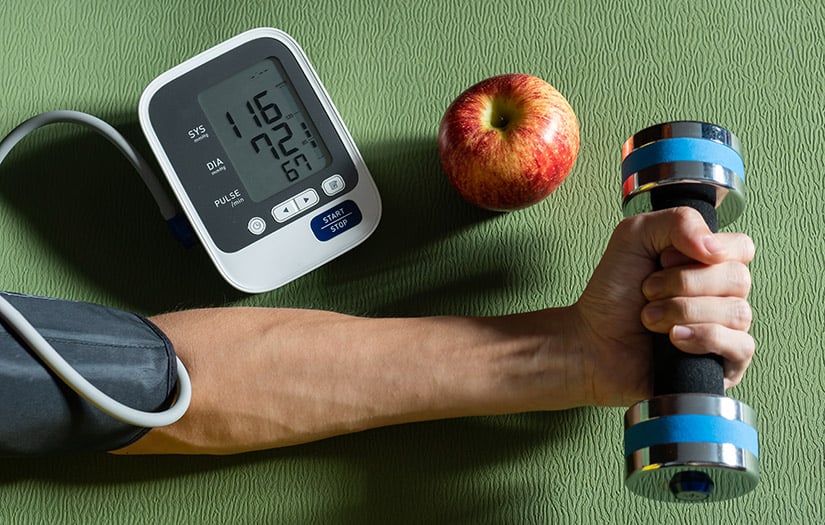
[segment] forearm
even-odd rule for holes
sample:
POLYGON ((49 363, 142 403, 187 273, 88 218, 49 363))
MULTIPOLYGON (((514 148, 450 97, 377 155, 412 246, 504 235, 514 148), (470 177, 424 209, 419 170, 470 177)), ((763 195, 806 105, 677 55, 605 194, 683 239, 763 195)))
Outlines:
POLYGON ((152 319, 169 336, 193 378, 193 397, 190 409, 177 424, 153 430, 122 453, 232 453, 291 445, 381 426, 427 420, 569 407, 581 404, 583 379, 576 343, 568 331, 573 324, 566 309, 492 318, 444 317, 387 319, 369 319, 311 310, 230 308, 169 313, 152 319))
POLYGON ((289 445, 387 425, 445 418, 567 408, 582 405, 626 406, 652 394, 650 331, 670 334, 676 348, 696 354, 716 352, 725 359, 728 387, 739 381, 753 354, 747 298, 750 282, 747 266, 754 254, 753 242, 744 235, 711 233, 701 216, 693 210, 681 208, 626 218, 616 229, 601 260, 580 299, 571 307, 500 317, 442 317, 407 319, 367 319, 320 311, 232 308, 171 313, 153 319, 172 341, 193 378, 192 407, 177 424, 153 430, 122 453, 231 453, 289 445))

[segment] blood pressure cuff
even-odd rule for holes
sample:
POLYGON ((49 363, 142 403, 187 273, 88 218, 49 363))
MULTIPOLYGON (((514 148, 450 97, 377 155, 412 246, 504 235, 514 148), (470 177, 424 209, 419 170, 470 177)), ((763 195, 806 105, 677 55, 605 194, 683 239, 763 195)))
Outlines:
MULTIPOLYGON (((156 411, 166 409, 174 398, 177 376, 174 348, 160 329, 139 315, 93 304, 7 293, 1 293, 77 371, 100 390, 127 406, 144 411, 156 411)), ((0 328, 0 456, 63 454, 76 452, 113 450, 128 445, 143 436, 148 430, 121 423, 92 406, 70 389, 44 365, 4 321, 0 328)))

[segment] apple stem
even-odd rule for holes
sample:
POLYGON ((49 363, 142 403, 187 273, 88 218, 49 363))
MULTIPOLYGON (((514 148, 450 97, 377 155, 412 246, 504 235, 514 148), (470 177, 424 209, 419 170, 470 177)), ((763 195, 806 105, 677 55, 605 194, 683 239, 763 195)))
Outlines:
POLYGON ((508 127, 519 118, 520 112, 517 105, 514 101, 504 97, 496 97, 491 100, 488 117, 490 126, 502 132, 506 132, 508 127))

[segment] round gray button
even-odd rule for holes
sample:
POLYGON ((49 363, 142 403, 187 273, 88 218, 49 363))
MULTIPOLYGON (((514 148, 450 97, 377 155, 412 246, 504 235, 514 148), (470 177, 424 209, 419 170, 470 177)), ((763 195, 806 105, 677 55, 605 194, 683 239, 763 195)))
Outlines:
POLYGON ((258 217, 253 217, 248 224, 248 228, 251 233, 255 235, 259 235, 263 233, 266 229, 266 222, 262 218, 258 217))

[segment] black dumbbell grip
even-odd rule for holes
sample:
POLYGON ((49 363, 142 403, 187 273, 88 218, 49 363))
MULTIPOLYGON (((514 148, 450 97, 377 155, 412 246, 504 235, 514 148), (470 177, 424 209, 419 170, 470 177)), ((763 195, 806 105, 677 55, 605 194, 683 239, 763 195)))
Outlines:
MULTIPOLYGON (((654 396, 682 393, 700 393, 724 395, 724 375, 721 357, 714 355, 696 355, 684 353, 673 346, 667 334, 654 334, 654 396)), ((651 204, 654 211, 681 206, 689 206, 699 211, 712 231, 718 231, 718 221, 715 207, 716 197, 716 189, 711 185, 695 183, 668 184, 651 190, 651 204)))

